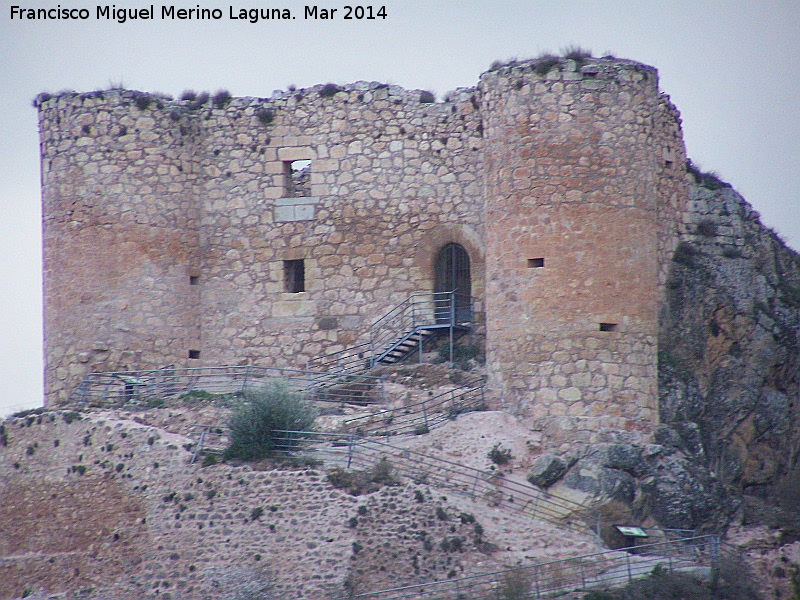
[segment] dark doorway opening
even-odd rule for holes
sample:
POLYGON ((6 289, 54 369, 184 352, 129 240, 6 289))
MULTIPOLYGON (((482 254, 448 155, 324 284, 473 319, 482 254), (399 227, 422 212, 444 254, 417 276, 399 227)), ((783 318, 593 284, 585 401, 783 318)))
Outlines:
MULTIPOLYGON (((455 291, 455 313, 456 323, 471 321, 471 284, 469 255, 463 247, 456 243, 448 243, 438 252, 435 264, 435 274, 434 293, 455 291)), ((449 314, 437 308, 437 320, 447 320, 449 314)))

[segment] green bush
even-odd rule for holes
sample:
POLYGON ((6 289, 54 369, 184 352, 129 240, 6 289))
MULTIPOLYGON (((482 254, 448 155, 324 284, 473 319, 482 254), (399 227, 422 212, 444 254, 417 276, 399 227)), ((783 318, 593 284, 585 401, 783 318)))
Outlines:
POLYGON ((505 574, 503 580, 501 589, 502 593, 501 597, 507 600, 516 600, 530 597, 528 593, 530 589, 530 582, 526 574, 520 571, 512 571, 505 574))
POLYGON ((267 109, 262 109, 258 111, 257 110, 256 115, 260 122, 265 125, 270 124, 274 119, 274 111, 267 109))
POLYGON ((673 255, 672 260, 677 263, 690 268, 693 268, 697 266, 695 260, 696 255, 698 254, 697 250, 687 243, 685 242, 681 242, 676 249, 673 255))
POLYGON ((313 407, 302 401, 299 396, 289 391, 283 382, 273 382, 256 391, 248 391, 245 395, 245 401, 234 410, 229 422, 231 442, 224 454, 225 459, 237 459, 255 461, 268 457, 279 451, 290 451, 296 449, 299 441, 296 434, 286 432, 308 431, 312 430, 316 416, 313 407))
MULTIPOLYGON (((453 343, 453 358, 454 362, 461 363, 466 362, 470 359, 477 359, 480 354, 480 348, 476 345, 453 343)), ((442 345, 438 348, 436 362, 443 363, 450 360, 450 345, 447 343, 442 345)))
POLYGON ((711 238, 717 236, 717 229, 716 224, 712 221, 707 219, 702 221, 697 225, 696 229, 696 233, 705 237, 711 238))
POLYGON ((135 104, 140 111, 146 110, 151 104, 153 100, 151 96, 141 93, 136 93, 134 100, 135 104))
POLYGON ((349 471, 338 467, 331 470, 328 474, 328 480, 334 487, 345 490, 350 494, 354 496, 371 493, 378 490, 384 485, 389 486, 399 485, 399 480, 392 472, 394 466, 383 456, 370 471, 353 470, 349 471))
POLYGON ((561 50, 564 58, 575 61, 578 70, 590 59, 592 58, 592 52, 577 45, 571 45, 561 50))

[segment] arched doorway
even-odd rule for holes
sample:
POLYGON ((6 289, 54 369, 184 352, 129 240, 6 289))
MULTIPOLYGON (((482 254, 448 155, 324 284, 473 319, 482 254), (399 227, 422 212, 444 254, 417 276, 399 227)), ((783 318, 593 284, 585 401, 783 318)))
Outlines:
MULTIPOLYGON (((435 273, 434 292, 448 292, 455 291, 456 322, 464 322, 471 321, 471 284, 469 255, 463 247, 456 243, 449 243, 440 249, 435 259, 435 273)), ((439 318, 446 320, 449 316, 445 313, 439 318)), ((443 311, 437 309, 437 313, 441 314, 443 311)))

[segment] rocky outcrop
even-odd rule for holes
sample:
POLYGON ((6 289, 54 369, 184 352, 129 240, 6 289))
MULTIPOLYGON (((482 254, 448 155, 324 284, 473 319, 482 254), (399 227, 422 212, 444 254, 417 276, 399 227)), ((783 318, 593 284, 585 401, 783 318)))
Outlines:
POLYGON ((800 417, 800 258, 772 231, 760 225, 758 214, 729 186, 714 190, 696 186, 691 193, 691 211, 687 216, 687 230, 675 252, 660 317, 659 381, 661 421, 672 431, 660 433, 671 446, 707 468, 709 475, 737 489, 769 495, 785 503, 791 499, 780 490, 796 487, 785 484, 797 471, 800 440, 797 434, 800 417))
MULTIPOLYGON (((644 446, 625 444, 598 444, 585 448, 564 477, 548 488, 552 493, 594 506, 598 512, 601 534, 610 546, 622 545, 626 540, 618 540, 613 525, 640 525, 673 529, 721 529, 739 506, 739 502, 708 470, 703 464, 698 464, 691 454, 669 444, 651 444, 644 446)), ((668 438, 672 431, 666 428, 657 431, 657 438, 668 438)))

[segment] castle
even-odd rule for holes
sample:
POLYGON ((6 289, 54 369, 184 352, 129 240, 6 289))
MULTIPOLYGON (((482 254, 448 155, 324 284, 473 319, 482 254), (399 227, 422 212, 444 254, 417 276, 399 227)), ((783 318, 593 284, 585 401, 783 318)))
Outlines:
POLYGON ((484 72, 477 87, 457 89, 440 103, 426 92, 367 82, 278 92, 270 98, 188 97, 179 101, 128 90, 38 96, 43 206, 46 405, 62 403, 88 372, 187 366, 248 364, 304 367, 308 359, 362 342, 371 322, 412 293, 456 288, 474 298, 475 332, 485 338, 488 381, 494 405, 537 423, 547 422, 572 430, 609 428, 647 434, 658 421, 657 382, 658 309, 687 201, 686 159, 678 112, 659 90, 656 70, 630 60, 593 59, 513 62, 484 72))

